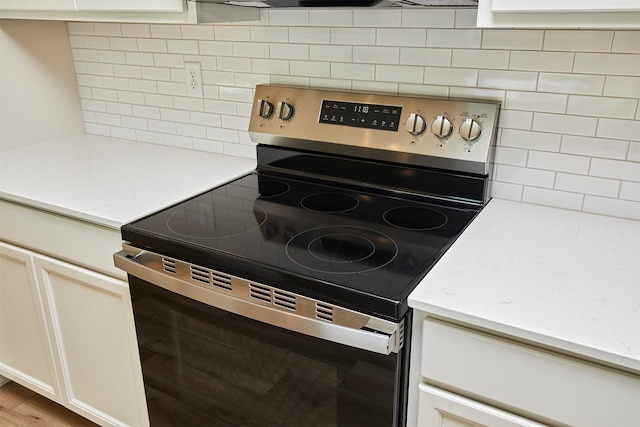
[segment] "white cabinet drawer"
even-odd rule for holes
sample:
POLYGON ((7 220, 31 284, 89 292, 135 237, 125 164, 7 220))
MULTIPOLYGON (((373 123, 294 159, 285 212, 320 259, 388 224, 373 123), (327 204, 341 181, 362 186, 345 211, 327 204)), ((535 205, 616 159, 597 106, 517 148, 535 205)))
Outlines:
POLYGON ((640 423, 640 406, 638 402, 640 394, 640 377, 584 362, 547 351, 427 318, 424 322, 421 368, 421 375, 429 382, 487 402, 499 402, 499 405, 533 418, 571 425, 590 427, 610 426, 623 427, 637 427, 640 423))
POLYGON ((476 427, 480 426, 503 427, 544 427, 544 425, 472 400, 442 390, 425 384, 419 384, 419 393, 418 426, 423 427, 476 427))

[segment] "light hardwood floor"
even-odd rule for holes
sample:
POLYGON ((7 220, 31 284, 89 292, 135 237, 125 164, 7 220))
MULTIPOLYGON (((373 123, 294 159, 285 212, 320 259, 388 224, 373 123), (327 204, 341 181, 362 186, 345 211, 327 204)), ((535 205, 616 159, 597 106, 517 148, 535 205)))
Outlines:
POLYGON ((95 426, 97 425, 58 404, 37 394, 32 391, 21 386, 14 382, 10 382, 0 387, 0 426, 15 427, 64 427, 69 426, 86 427, 95 426))

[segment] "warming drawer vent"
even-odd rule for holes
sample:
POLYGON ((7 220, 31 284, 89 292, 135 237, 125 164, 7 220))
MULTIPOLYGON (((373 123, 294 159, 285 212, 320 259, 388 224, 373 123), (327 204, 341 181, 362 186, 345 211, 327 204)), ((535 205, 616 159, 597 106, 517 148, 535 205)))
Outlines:
POLYGON ((172 274, 176 274, 176 264, 175 260, 170 259, 166 258, 162 258, 162 265, 163 271, 172 274))
POLYGON ((232 290, 231 278, 230 276, 204 268, 191 265, 190 268, 190 278, 195 281, 228 290, 232 290))
POLYGON ((329 322, 333 322, 333 307, 319 302, 316 302, 316 317, 321 320, 323 320, 329 322))
POLYGON ((274 289, 273 294, 274 301, 274 305, 282 307, 291 310, 296 311, 296 295, 283 291, 274 289))
POLYGON ((271 288, 266 286, 253 283, 250 283, 249 288, 249 296, 254 299, 258 299, 259 300, 267 303, 272 304, 271 292, 271 288))

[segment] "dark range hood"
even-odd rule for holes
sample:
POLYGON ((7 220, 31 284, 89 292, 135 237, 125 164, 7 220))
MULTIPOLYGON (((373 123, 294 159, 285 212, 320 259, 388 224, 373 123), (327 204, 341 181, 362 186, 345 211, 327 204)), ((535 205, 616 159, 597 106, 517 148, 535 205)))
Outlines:
POLYGON ((478 0, 195 0, 199 3, 214 3, 250 7, 290 8, 291 7, 305 8, 334 7, 477 7, 478 5, 478 0))

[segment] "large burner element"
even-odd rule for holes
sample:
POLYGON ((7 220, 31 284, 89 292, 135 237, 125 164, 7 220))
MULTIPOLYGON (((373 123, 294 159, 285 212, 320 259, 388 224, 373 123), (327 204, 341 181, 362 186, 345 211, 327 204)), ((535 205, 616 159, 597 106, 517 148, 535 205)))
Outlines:
POLYGON ((368 228, 348 226, 326 226, 311 229, 300 233, 293 237, 286 245, 286 253, 292 261, 301 266, 316 271, 337 274, 361 273, 371 271, 383 267, 393 261, 398 253, 398 247, 392 239, 384 234, 368 228))

